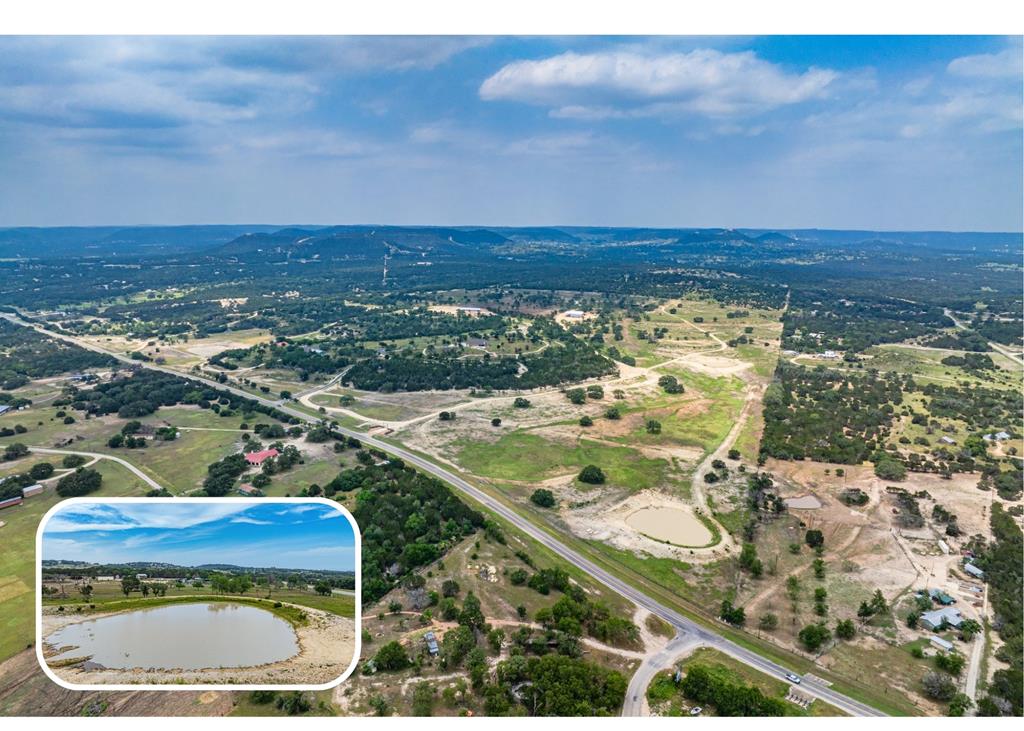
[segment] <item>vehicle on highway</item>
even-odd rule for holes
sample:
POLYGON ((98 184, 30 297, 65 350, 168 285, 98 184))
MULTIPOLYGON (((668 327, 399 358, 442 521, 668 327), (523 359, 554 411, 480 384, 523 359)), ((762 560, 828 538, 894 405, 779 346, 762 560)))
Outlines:
POLYGON ((795 684, 800 684, 803 680, 795 674, 791 673, 786 673, 786 679, 795 684))

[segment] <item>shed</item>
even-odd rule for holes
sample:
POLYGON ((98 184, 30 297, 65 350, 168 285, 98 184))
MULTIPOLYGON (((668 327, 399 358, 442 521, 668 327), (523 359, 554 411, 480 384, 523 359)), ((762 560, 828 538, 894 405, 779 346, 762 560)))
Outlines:
POLYGON ((2 509, 22 504, 24 497, 18 496, 14 497, 0 501, 0 509, 2 509))
POLYGON ((44 488, 42 484, 37 483, 32 485, 22 488, 22 493, 23 497, 28 497, 42 492, 44 488))
POLYGON ((932 645, 947 652, 953 651, 954 647, 952 643, 938 636, 933 635, 928 638, 932 645))
POLYGON ((253 496, 259 496, 261 493, 259 489, 254 486, 250 484, 246 483, 241 485, 237 488, 237 492, 244 495, 253 496))
POLYGON ((966 563, 964 566, 964 571, 974 577, 980 579, 984 579, 984 571, 982 570, 972 563, 966 563))

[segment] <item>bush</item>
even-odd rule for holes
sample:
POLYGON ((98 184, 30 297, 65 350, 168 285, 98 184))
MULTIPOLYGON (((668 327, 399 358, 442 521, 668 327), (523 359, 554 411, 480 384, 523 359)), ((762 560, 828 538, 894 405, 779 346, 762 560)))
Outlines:
POLYGON ((513 403, 513 407, 523 409, 531 407, 531 402, 527 399, 523 397, 516 397, 513 403))
POLYGON ((849 619, 845 619, 837 622, 835 633, 838 638, 845 640, 849 640, 853 638, 857 632, 853 621, 849 619))
POLYGON ((62 460, 62 465, 64 468, 73 469, 85 464, 87 460, 87 458, 81 455, 65 455, 62 460))
POLYGON ((603 484, 606 480, 606 475, 598 466, 590 464, 584 467, 578 475, 577 479, 581 482, 589 484, 603 484))
POLYGON ((589 427, 593 425, 593 419, 589 416, 585 415, 579 418, 579 425, 582 427, 589 427))
POLYGON ((957 687, 952 677, 945 673, 932 671, 926 674, 921 681, 926 695, 934 700, 949 701, 953 699, 957 692, 957 687))
POLYGON ((876 463, 874 471, 876 476, 882 479, 892 481, 902 481, 906 478, 907 472, 906 468, 902 463, 892 459, 883 459, 876 463))
POLYGON ((5 448, 3 454, 3 461, 9 461, 21 458, 29 454, 28 446, 20 443, 11 443, 5 448))
POLYGON ((665 375, 659 378, 658 384, 666 393, 673 394, 680 394, 685 392, 684 388, 678 381, 676 377, 669 375, 665 375))
POLYGON ((554 507, 556 504, 556 500, 554 494, 549 489, 539 488, 534 491, 530 497, 531 502, 541 507, 548 508, 554 507))

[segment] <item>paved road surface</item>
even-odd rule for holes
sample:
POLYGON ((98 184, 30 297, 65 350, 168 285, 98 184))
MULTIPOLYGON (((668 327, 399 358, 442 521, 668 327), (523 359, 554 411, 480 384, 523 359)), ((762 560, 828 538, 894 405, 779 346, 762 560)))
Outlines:
MULTIPOLYGON (((436 477, 504 519, 529 536, 612 590, 671 624, 682 638, 712 647, 769 676, 784 679, 789 670, 729 640, 662 604, 567 546, 495 498, 471 484, 458 475, 400 447, 381 441, 356 430, 338 426, 335 431, 360 440, 364 444, 395 456, 436 477)), ((80 342, 74 337, 50 331, 38 325, 27 323, 8 313, 0 313, 3 317, 52 337, 56 337, 97 352, 105 353, 126 362, 191 380, 259 402, 308 423, 319 423, 319 418, 288 406, 280 401, 263 398, 240 389, 198 376, 181 373, 167 367, 114 354, 89 343, 80 342)), ((885 716, 882 712, 815 682, 807 681, 800 686, 806 694, 826 702, 853 716, 885 716)))

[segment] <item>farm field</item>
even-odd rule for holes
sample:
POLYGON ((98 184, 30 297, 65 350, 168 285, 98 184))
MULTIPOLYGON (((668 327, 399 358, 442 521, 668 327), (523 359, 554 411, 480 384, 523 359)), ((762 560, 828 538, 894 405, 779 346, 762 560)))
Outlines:
MULTIPOLYGON (((54 486, 51 482, 42 494, 29 498, 22 505, 0 510, 0 541, 4 545, 0 555, 0 629, 0 663, 33 644, 35 640, 35 546, 36 530, 43 515, 61 500, 54 492, 54 486)), ((149 488, 120 465, 101 460, 93 467, 103 475, 102 487, 94 495, 116 497, 144 495, 149 488)), ((26 458, 20 467, 27 468, 30 462, 57 461, 26 458)))

